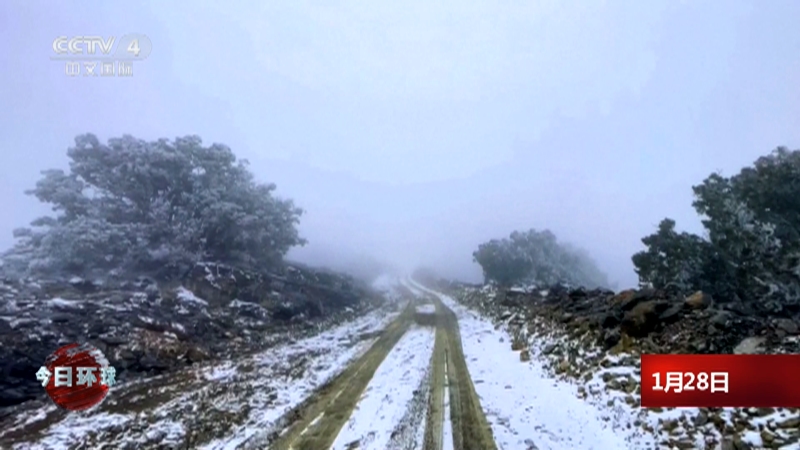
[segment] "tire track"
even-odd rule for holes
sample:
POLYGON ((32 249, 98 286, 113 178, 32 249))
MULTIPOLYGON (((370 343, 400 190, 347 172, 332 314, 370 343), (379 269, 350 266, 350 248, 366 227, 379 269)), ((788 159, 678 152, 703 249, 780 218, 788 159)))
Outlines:
POLYGON ((436 302, 439 322, 446 335, 446 373, 448 382, 451 424, 452 424, 454 450, 497 450, 493 437, 491 428, 485 416, 468 370, 463 351, 457 317, 453 311, 448 308, 437 298, 436 302))
POLYGON ((431 359, 430 382, 426 427, 424 437, 424 450, 443 450, 443 435, 445 404, 445 377, 447 350, 447 336, 445 331, 439 324, 439 311, 437 311, 435 341, 433 354, 431 359))
POLYGON ((330 448, 344 424, 348 420, 366 387, 377 369, 391 350, 405 333, 411 324, 414 310, 410 303, 394 322, 390 324, 367 352, 346 368, 343 372, 327 383, 316 393, 286 415, 287 426, 281 431, 272 433, 264 443, 246 448, 266 448, 274 450, 317 450, 330 448))
MULTIPOLYGON (((436 326, 433 349, 424 388, 415 393, 416 401, 409 402, 408 410, 395 429, 389 446, 393 448, 407 448, 414 442, 408 438, 424 419, 424 431, 420 429, 423 439, 423 450, 497 450, 490 426, 485 416, 468 370, 462 346, 458 321, 455 313, 437 298, 429 298, 425 300, 435 305, 435 317, 424 325, 436 326), (409 413, 413 408, 418 416, 425 409, 424 418, 412 417, 409 413)), ((377 370, 414 321, 416 302, 410 302, 396 320, 390 324, 367 352, 300 405, 285 416, 283 430, 274 432, 267 441, 256 447, 250 446, 246 448, 268 448, 274 450, 315 450, 330 449, 344 426, 348 421, 377 370)), ((359 449, 363 443, 354 442, 348 448, 359 449)))

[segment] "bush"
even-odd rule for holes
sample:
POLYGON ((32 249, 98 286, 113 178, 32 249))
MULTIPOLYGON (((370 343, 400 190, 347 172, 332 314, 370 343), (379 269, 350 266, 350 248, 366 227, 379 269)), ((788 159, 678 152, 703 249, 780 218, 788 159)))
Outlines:
POLYGON ((126 136, 109 140, 107 145, 101 144, 94 135, 86 134, 75 138, 75 146, 69 149, 70 171, 46 170, 34 189, 26 192, 51 205, 56 214, 35 220, 30 227, 15 231, 16 245, 5 257, 6 266, 22 272, 87 275, 96 272, 182 270, 201 259, 251 268, 266 268, 277 264, 291 247, 305 244, 295 228, 303 211, 288 200, 277 199, 272 194, 276 185, 256 184, 244 161, 239 161, 228 147, 218 144, 205 147, 197 136, 147 142, 126 136))
POLYGON ((642 239, 647 249, 634 255, 633 262, 641 281, 659 288, 674 285, 685 291, 701 289, 714 294, 720 299, 753 301, 766 310, 778 312, 786 308, 795 312, 800 306, 800 184, 800 152, 779 148, 769 155, 758 159, 752 166, 742 169, 739 174, 728 178, 713 173, 699 185, 693 187, 695 198, 693 206, 703 217, 702 222, 708 234, 707 240, 687 233, 678 234, 674 231, 675 221, 664 219, 656 233, 642 239))
POLYGON ((505 285, 528 283, 545 286, 561 283, 589 287, 608 287, 608 281, 606 275, 600 271, 595 263, 585 251, 557 241, 556 237, 550 230, 538 231, 532 229, 526 232, 513 231, 508 238, 499 240, 495 239, 479 245, 478 250, 473 253, 473 258, 482 268, 485 281, 505 285))

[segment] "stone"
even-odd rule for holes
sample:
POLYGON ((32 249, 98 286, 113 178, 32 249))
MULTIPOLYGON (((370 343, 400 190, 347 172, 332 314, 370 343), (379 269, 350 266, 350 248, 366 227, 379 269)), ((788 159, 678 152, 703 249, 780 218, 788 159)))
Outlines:
POLYGON ((696 427, 701 427, 706 424, 709 420, 707 411, 701 409, 697 415, 693 418, 693 422, 696 427))
POLYGON ((681 317, 683 310, 683 305, 678 303, 671 306, 660 315, 659 318, 660 321, 669 323, 670 322, 677 320, 681 317))
POLYGON ((691 308, 699 309, 704 308, 711 306, 713 300, 710 294, 705 293, 701 291, 697 291, 685 299, 685 304, 691 308))
POLYGON ((631 310, 626 313, 620 327, 622 332, 634 337, 641 337, 645 336, 654 330, 660 324, 659 317, 662 312, 668 308, 668 304, 654 300, 639 303, 631 310))
POLYGON ((777 423, 777 427, 784 429, 800 429, 800 416, 795 416, 797 417, 792 417, 785 420, 777 423))
POLYGON ((754 354, 763 353, 763 348, 762 346, 766 340, 762 337, 748 337, 740 342, 734 349, 733 352, 735 354, 754 354))
POLYGON ((778 329, 783 331, 789 335, 797 335, 799 331, 798 323, 790 319, 784 318, 780 318, 775 320, 775 327, 778 329))
POLYGON ((603 342, 604 348, 608 350, 612 348, 620 342, 621 338, 621 334, 619 329, 610 329, 605 331, 603 337, 603 342))

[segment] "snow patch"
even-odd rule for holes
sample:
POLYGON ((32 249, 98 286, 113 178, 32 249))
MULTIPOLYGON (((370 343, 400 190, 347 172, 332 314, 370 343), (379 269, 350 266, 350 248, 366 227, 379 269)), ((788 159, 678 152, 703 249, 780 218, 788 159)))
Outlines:
POLYGON ((82 301, 76 300, 72 300, 64 299, 60 297, 56 297, 45 301, 50 306, 70 308, 78 307, 82 301))
POLYGON ((187 302, 196 303, 205 306, 209 305, 206 301, 196 296, 194 293, 183 287, 179 287, 177 294, 178 299, 187 302))
POLYGON ((420 314, 435 314, 436 310, 435 305, 431 304, 422 304, 424 305, 419 305, 415 307, 415 311, 420 314))

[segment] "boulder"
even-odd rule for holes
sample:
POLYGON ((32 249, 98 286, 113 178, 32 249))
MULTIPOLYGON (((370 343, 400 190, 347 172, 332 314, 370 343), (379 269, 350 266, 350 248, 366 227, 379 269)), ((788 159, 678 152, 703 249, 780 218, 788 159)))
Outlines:
POLYGON ((638 303, 631 310, 626 312, 624 317, 620 325, 621 330, 627 334, 634 337, 642 337, 647 335, 656 329, 660 323, 660 315, 669 308, 669 304, 665 302, 653 300, 643 302, 638 303))
POLYGON ((685 304, 691 308, 699 309, 700 308, 705 308, 711 306, 713 300, 710 294, 705 293, 701 291, 697 291, 685 299, 685 304))

